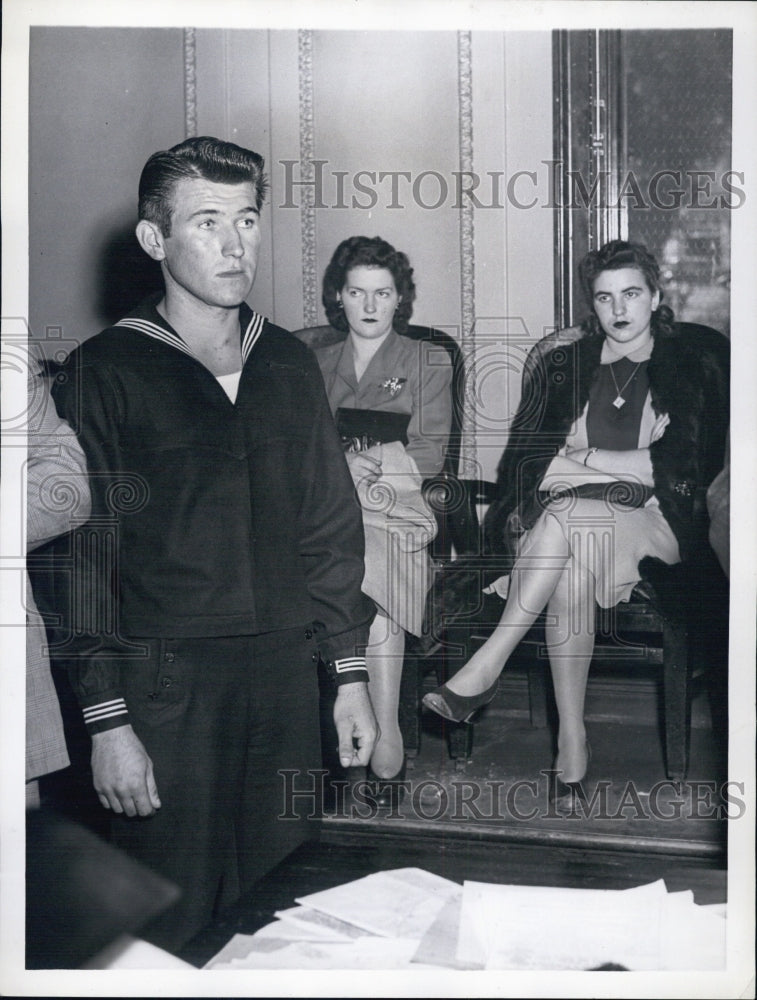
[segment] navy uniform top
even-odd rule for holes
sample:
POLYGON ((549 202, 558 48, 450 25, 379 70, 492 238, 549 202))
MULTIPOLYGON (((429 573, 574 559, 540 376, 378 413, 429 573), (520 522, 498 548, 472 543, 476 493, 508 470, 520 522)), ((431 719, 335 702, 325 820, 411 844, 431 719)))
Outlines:
POLYGON ((88 640, 73 680, 92 732, 128 722, 117 678, 119 637, 203 637, 257 634, 312 622, 322 655, 339 683, 368 679, 360 651, 375 609, 360 589, 363 571, 363 541, 361 516, 314 356, 297 339, 241 305, 240 324, 243 366, 235 403, 155 308, 157 295, 124 320, 82 344, 69 358, 67 378, 53 391, 59 411, 77 431, 88 460, 94 500, 84 586, 90 597, 78 603, 89 614, 74 627, 88 640), (112 623, 106 606, 109 582, 117 615, 112 623), (92 557, 92 539, 96 539, 100 554, 92 557))

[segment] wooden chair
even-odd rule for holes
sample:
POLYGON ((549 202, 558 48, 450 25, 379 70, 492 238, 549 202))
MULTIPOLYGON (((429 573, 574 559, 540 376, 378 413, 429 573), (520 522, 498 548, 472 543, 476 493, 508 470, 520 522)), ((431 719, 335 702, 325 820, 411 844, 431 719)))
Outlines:
MULTIPOLYGON (((444 466, 439 474, 424 481, 422 487, 425 497, 437 519, 438 532, 429 549, 431 557, 437 567, 447 564, 451 558, 453 546, 457 549, 461 531, 465 531, 467 526, 460 514, 460 500, 466 490, 457 477, 460 453, 464 380, 464 367, 462 354, 457 343, 449 334, 434 328, 410 324, 403 335, 419 341, 427 341, 443 347, 449 355, 452 363, 452 419, 444 466)), ((414 636, 408 634, 402 677, 398 714, 406 755, 411 760, 419 753, 421 739, 421 721, 420 702, 423 677, 431 669, 437 670, 438 683, 442 682, 441 664, 430 657, 422 641, 418 642, 414 636)), ((298 338, 313 350, 346 340, 347 334, 327 325, 293 331, 298 338)), ((328 725, 328 719, 324 716, 321 724, 328 725)))
MULTIPOLYGON (((681 781, 687 776, 691 721, 691 701, 694 682, 709 668, 712 685, 713 716, 721 731, 726 728, 724 716, 724 683, 728 642, 728 585, 716 560, 707 554, 700 565, 680 564, 676 567, 664 567, 648 563, 641 568, 657 570, 657 580, 643 579, 633 592, 630 601, 609 609, 598 609, 596 643, 592 662, 631 674, 643 665, 659 669, 662 698, 663 737, 666 772, 670 780, 681 781)), ((471 596, 469 612, 449 627, 441 626, 437 632, 443 637, 440 653, 445 678, 453 675, 487 639, 499 619, 503 605, 500 597, 482 595, 479 591, 471 596)), ((542 619, 525 636, 511 662, 526 667, 531 726, 542 728, 556 715, 552 700, 548 658, 542 619)), ((450 756, 462 767, 472 757, 475 722, 458 724, 446 723, 450 756)), ((472 501, 483 503, 491 501, 493 483, 467 483, 472 501)), ((490 559, 480 556, 481 578, 490 567, 490 559)), ((468 564, 476 557, 469 553, 468 564)))
MULTIPOLYGON (((707 542, 706 489, 702 486, 695 495, 695 516, 700 553, 696 561, 669 567, 645 559, 641 564, 645 576, 632 593, 630 601, 608 610, 599 609, 594 659, 615 666, 644 663, 660 670, 666 773, 671 780, 684 780, 688 770, 693 680, 705 672, 705 659, 715 660, 709 673, 714 726, 727 733, 725 681, 728 643, 728 583, 707 542)), ((427 622, 427 626, 439 641, 442 676, 449 679, 487 639, 500 617, 503 602, 498 597, 483 595, 479 586, 471 590, 467 607, 453 622, 427 622)), ((494 498, 495 484, 483 481, 461 481, 464 496, 446 514, 458 553, 472 569, 491 574, 492 557, 486 557, 477 516, 478 505, 488 505, 494 498)), ((522 641, 514 661, 526 659, 531 725, 542 728, 548 724, 548 661, 541 622, 522 641)), ((450 755, 460 767, 472 757, 474 723, 446 723, 450 755)), ((695 324, 678 324, 684 334, 697 339, 711 349, 727 373, 728 342, 717 331, 695 324)), ((576 329, 551 335, 538 343, 526 365, 532 369, 541 354, 560 343, 575 339, 581 333, 576 329)), ((712 468, 700 470, 705 484, 719 471, 716 461, 712 468)), ((728 419, 728 414, 713 415, 713 424, 728 419)), ((713 427, 712 434, 722 435, 722 428, 713 427)))

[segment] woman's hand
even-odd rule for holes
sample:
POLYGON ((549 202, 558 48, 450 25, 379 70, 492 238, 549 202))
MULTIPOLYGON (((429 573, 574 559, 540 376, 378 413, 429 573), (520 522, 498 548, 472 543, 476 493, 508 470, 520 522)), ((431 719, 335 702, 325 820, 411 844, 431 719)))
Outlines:
POLYGON ((663 413, 658 416, 651 431, 650 438, 650 444, 655 442, 661 438, 670 422, 669 414, 663 413))
POLYGON ((483 589, 483 593, 488 595, 495 594, 499 596, 503 600, 507 598, 509 592, 510 582, 510 574, 499 577, 491 584, 483 589))
POLYGON ((381 460, 365 452, 346 452, 346 459, 356 488, 362 481, 368 486, 374 483, 381 477, 382 467, 381 460))
POLYGON ((586 468, 583 461, 588 454, 589 448, 583 448, 581 449, 566 449, 564 453, 559 452, 552 460, 547 470, 548 474, 568 476, 577 474, 586 475, 586 468))

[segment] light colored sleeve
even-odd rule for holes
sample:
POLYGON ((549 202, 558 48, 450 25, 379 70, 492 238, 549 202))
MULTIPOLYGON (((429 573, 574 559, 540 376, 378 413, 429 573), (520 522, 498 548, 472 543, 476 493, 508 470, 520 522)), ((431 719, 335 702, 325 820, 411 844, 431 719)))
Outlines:
POLYGON ((90 494, 84 453, 71 427, 59 417, 45 380, 36 366, 30 365, 28 392, 27 526, 27 550, 33 549, 87 520, 91 510, 90 494))
POLYGON ((445 348, 422 340, 418 356, 420 368, 416 394, 407 433, 408 440, 407 452, 413 459, 423 479, 439 474, 444 463, 452 421, 452 396, 451 392, 452 368, 450 357, 445 348))

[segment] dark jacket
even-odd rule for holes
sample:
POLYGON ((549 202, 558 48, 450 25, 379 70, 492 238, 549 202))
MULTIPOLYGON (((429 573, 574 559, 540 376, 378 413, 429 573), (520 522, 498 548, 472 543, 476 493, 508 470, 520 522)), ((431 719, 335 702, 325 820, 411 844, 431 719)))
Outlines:
POLYGON ((154 298, 119 324, 85 342, 67 361, 67 377, 55 387, 58 410, 75 427, 86 454, 92 482, 93 514, 79 545, 85 552, 76 630, 90 645, 73 675, 83 708, 119 700, 117 649, 128 647, 129 637, 203 637, 257 634, 313 623, 324 660, 334 666, 340 681, 367 679, 356 651, 365 644, 374 605, 362 594, 363 544, 361 516, 314 355, 295 338, 243 306, 241 312, 243 367, 235 404, 154 308, 154 298))
MULTIPOLYGON (((655 494, 664 515, 676 537, 683 561, 690 557, 695 541, 695 502, 722 467, 729 416, 729 341, 709 328, 677 323, 670 332, 657 332, 648 368, 652 406, 656 414, 667 413, 671 420, 662 437, 650 446, 655 494)), ((486 549, 494 553, 511 552, 518 533, 532 528, 543 508, 537 490, 551 460, 562 447, 573 424, 585 408, 600 359, 603 336, 587 335, 545 351, 542 347, 526 370, 521 401, 498 471, 496 497, 485 518, 486 549)))

